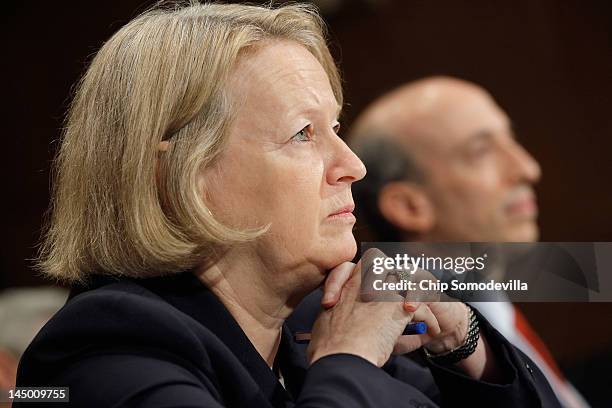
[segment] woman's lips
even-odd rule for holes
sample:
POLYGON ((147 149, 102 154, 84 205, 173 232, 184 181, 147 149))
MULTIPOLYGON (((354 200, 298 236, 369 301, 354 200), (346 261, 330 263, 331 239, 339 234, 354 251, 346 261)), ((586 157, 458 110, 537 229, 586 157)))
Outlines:
POLYGON ((340 209, 331 214, 326 218, 331 219, 342 220, 351 221, 356 221, 356 219, 354 215, 353 214, 354 209, 354 205, 350 205, 343 207, 340 209))

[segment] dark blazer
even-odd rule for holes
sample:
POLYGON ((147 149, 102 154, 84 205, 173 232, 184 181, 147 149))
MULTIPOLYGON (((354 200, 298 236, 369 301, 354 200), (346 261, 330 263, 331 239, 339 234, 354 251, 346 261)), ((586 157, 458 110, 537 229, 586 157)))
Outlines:
MULTIPOLYGON (((171 277, 137 280, 120 280, 98 277, 86 288, 74 288, 69 301, 43 328, 23 355, 18 370, 17 386, 69 386, 70 403, 57 403, 61 407, 320 407, 433 407, 437 406, 512 407, 558 406, 550 388, 537 368, 483 320, 481 327, 498 358, 506 377, 505 386, 476 381, 450 369, 427 362, 425 366, 404 357, 392 358, 382 370, 356 355, 338 354, 323 357, 308 368, 305 356, 305 346, 293 342, 290 325, 285 324, 276 363, 284 377, 286 390, 255 349, 227 309, 193 274, 186 272, 171 277)), ((314 315, 320 306, 311 300, 303 305, 297 322, 306 322, 314 315)))

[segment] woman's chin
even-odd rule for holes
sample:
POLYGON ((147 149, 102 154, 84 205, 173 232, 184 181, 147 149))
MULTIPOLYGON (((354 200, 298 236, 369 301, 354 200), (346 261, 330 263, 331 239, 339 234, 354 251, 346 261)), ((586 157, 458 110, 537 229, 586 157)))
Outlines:
POLYGON ((325 254, 324 267, 328 270, 333 268, 344 262, 351 261, 354 257, 357 251, 357 245, 355 240, 351 233, 350 239, 344 238, 333 242, 323 248, 323 253, 325 254))

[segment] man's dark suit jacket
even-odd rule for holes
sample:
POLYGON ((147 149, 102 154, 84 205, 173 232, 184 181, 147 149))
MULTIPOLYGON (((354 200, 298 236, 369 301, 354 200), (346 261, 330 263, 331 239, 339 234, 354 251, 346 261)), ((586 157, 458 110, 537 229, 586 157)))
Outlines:
MULTIPOLYGON (((305 356, 305 346, 293 342, 290 325, 284 324, 280 349, 275 363, 284 377, 285 389, 224 306, 193 274, 186 272, 170 277, 138 280, 97 278, 86 288, 75 289, 66 305, 48 322, 33 341, 20 361, 17 386, 69 386, 70 404, 58 403, 61 407, 294 407, 433 407, 440 406, 507 407, 558 406, 550 388, 537 368, 483 320, 480 327, 496 354, 506 378, 506 385, 497 385, 473 380, 451 369, 429 363, 424 367, 405 357, 393 357, 382 370, 356 355, 338 354, 323 357, 308 367, 305 356)), ((302 309, 303 322, 314 315, 320 306, 306 302, 302 309)))

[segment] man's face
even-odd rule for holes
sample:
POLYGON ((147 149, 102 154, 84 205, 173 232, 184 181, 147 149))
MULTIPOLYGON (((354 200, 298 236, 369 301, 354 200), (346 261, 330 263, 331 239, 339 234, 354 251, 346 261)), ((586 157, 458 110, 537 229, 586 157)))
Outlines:
POLYGON ((486 93, 476 88, 466 88, 451 92, 439 101, 439 106, 414 122, 420 143, 415 159, 426 173, 425 189, 433 204, 435 217, 435 225, 428 235, 427 240, 520 242, 535 241, 538 237, 536 197, 531 186, 540 179, 540 166, 515 140, 508 117, 486 93))

